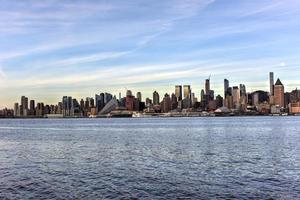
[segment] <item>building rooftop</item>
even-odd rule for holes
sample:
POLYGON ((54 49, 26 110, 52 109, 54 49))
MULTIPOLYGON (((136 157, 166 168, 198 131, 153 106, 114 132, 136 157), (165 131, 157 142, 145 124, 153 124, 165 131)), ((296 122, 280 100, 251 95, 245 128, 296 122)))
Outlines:
POLYGON ((278 78, 275 84, 276 85, 282 85, 283 87, 283 85, 279 78, 278 78))

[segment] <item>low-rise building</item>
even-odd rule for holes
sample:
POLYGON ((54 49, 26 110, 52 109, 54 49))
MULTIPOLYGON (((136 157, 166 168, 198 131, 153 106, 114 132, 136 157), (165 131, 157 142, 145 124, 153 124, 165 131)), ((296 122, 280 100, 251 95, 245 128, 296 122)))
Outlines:
POLYGON ((295 103, 290 103, 288 107, 289 107, 289 113, 292 114, 300 114, 300 101, 295 103))

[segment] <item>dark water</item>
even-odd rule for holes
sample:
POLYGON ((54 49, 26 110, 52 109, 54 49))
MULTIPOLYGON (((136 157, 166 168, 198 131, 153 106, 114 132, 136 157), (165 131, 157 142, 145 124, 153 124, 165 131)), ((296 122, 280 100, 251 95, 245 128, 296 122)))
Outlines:
POLYGON ((182 198, 191 199, 300 199, 300 117, 243 117, 241 118, 181 118, 149 119, 63 119, 53 120, 49 119, 23 120, 0 120, 0 199, 178 199, 182 198))

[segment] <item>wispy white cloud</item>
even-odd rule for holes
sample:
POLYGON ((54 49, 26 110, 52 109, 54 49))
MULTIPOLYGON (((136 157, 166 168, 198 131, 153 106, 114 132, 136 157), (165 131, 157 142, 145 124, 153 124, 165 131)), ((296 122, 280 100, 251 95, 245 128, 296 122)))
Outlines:
POLYGON ((0 66, 0 79, 3 79, 5 76, 5 74, 2 68, 0 66))

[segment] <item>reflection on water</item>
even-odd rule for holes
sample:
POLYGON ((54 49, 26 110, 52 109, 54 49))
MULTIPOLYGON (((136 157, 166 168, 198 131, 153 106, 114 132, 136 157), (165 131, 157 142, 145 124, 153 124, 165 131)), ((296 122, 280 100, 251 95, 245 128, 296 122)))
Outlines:
POLYGON ((218 199, 231 198, 248 199, 252 198, 263 199, 273 198, 278 199, 300 199, 300 117, 231 117, 229 118, 186 118, 122 119, 50 119, 0 120, 0 198, 17 199, 39 198, 72 199, 76 198, 95 199, 103 198, 108 199, 136 198, 149 199, 172 199, 177 198, 204 199, 211 198, 218 199))

